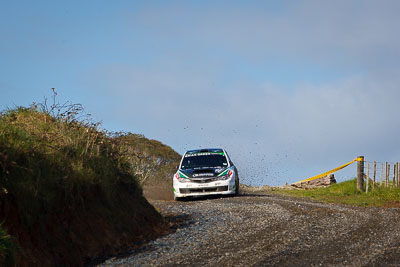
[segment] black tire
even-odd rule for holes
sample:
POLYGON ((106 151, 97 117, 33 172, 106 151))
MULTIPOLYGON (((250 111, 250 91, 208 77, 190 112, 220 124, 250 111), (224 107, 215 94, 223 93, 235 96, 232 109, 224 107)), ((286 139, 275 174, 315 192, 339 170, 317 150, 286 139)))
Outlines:
POLYGON ((177 201, 182 201, 183 198, 182 197, 178 197, 174 196, 174 200, 177 201))
POLYGON ((239 180, 239 176, 237 175, 235 179, 235 187, 236 185, 235 191, 235 195, 239 195, 239 185, 240 187, 239 180))

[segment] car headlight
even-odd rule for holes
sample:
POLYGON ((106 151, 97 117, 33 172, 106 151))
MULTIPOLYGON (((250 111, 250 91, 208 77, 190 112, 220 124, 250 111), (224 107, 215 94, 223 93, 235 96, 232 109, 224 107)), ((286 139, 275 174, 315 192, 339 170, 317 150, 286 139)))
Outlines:
POLYGON ((234 173, 233 170, 229 169, 223 172, 219 175, 218 175, 217 179, 218 177, 218 180, 226 180, 232 178, 234 173))
POLYGON ((183 173, 179 171, 173 176, 180 182, 190 182, 189 177, 183 173))

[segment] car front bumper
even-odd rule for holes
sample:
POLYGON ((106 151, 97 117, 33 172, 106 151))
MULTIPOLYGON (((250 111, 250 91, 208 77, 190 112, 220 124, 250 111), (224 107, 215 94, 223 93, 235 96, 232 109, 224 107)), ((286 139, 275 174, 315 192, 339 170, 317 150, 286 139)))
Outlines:
POLYGON ((221 180, 205 183, 191 182, 193 181, 187 182, 180 182, 174 178, 173 183, 174 196, 179 198, 184 197, 193 196, 216 195, 235 194, 236 187, 235 182, 235 177, 227 180, 221 180))

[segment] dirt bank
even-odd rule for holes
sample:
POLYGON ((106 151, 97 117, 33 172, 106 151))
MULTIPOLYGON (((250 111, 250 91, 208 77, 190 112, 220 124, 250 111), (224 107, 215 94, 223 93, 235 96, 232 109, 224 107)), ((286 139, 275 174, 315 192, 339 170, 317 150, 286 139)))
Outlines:
POLYGON ((88 188, 86 192, 80 192, 84 197, 80 203, 66 205, 65 196, 59 195, 59 203, 55 203, 53 210, 42 218, 38 218, 27 224, 19 212, 19 208, 11 195, 3 196, 9 199, 0 201, 0 220, 4 221, 3 227, 14 237, 20 247, 17 254, 17 266, 82 266, 90 259, 106 255, 118 254, 121 249, 129 247, 136 242, 151 239, 167 231, 167 225, 159 214, 139 193, 132 194, 122 184, 114 202, 110 204, 104 194, 98 187, 88 188), (118 208, 113 205, 119 204, 118 208))

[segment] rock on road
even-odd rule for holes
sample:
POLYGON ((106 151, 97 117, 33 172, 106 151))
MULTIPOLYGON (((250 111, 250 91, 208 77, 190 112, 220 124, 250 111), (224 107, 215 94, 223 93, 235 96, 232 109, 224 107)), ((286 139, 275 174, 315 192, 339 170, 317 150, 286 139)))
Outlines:
POLYGON ((209 266, 366 266, 400 266, 400 209, 366 208, 320 203, 307 200, 264 194, 257 195, 242 195, 237 197, 204 199, 180 202, 168 201, 156 201, 152 203, 164 214, 174 214, 176 220, 182 220, 181 225, 172 233, 150 242, 134 250, 128 256, 111 258, 100 266, 161 266, 184 265, 209 266))

